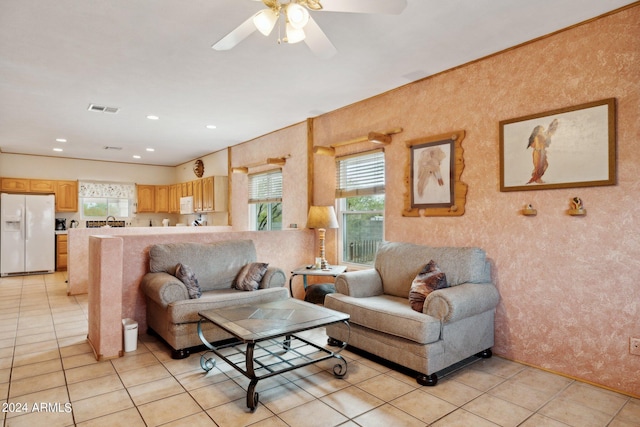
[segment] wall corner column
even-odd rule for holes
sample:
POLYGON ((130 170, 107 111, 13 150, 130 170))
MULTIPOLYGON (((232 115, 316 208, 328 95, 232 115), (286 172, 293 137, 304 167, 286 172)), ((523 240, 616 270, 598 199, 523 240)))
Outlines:
POLYGON ((122 278, 123 266, 123 240, 120 236, 89 236, 89 253, 88 258, 89 272, 88 295, 88 341, 97 360, 106 360, 123 356, 122 305, 123 282, 122 278))

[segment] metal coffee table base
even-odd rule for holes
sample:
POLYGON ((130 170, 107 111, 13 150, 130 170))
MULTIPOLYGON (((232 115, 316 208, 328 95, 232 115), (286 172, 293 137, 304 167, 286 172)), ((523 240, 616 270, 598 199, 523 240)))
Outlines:
MULTIPOLYGON (((247 392, 247 407, 254 412, 259 402, 259 395, 255 390, 258 381, 303 367, 330 359, 336 359, 336 363, 333 367, 333 374, 340 379, 347 373, 347 361, 339 354, 347 345, 346 341, 337 351, 332 351, 307 340, 295 334, 291 334, 256 342, 246 342, 239 341, 217 346, 213 345, 207 341, 202 332, 201 324, 206 319, 201 319, 198 323, 198 334, 202 342, 209 350, 201 355, 200 362, 202 369, 208 372, 215 367, 216 361, 213 357, 207 357, 208 353, 213 353, 248 378, 250 382, 247 392)), ((350 328, 348 322, 344 320, 345 327, 350 328)))

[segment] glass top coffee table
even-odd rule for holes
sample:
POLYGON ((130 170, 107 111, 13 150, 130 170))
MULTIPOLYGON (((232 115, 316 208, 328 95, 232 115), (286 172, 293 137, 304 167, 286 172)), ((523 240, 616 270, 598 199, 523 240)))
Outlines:
POLYGON ((340 322, 348 328, 349 315, 292 298, 283 300, 218 309, 208 310, 199 312, 198 335, 205 346, 210 350, 201 355, 200 364, 204 371, 209 371, 215 366, 216 360, 207 356, 211 352, 251 380, 247 392, 247 407, 253 411, 258 405, 259 396, 255 389, 259 380, 333 358, 337 359, 332 371, 336 377, 341 378, 347 373, 347 363, 339 353, 346 347, 347 341, 336 351, 332 351, 295 334, 308 330, 340 322), (202 322, 210 322, 230 333, 236 338, 233 342, 215 345, 207 341, 202 330, 202 322))

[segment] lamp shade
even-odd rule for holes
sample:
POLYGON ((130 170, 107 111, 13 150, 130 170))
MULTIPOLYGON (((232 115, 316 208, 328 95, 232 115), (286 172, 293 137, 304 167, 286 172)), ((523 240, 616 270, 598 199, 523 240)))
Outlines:
POLYGON ((286 11, 287 21, 293 28, 297 29, 301 29, 305 27, 309 21, 310 17, 307 9, 299 4, 291 2, 286 7, 286 11))
POLYGON ((307 227, 311 229, 330 228, 338 228, 338 223, 336 215, 333 206, 311 206, 308 214, 307 227))
POLYGON ((264 9, 259 12, 254 16, 253 21, 256 27, 263 35, 268 36, 273 29, 278 19, 278 15, 274 11, 270 9, 264 9))
POLYGON ((296 28, 287 21, 286 28, 286 36, 287 34, 286 41, 287 43, 292 44, 297 43, 304 40, 306 36, 304 30, 301 28, 296 28))

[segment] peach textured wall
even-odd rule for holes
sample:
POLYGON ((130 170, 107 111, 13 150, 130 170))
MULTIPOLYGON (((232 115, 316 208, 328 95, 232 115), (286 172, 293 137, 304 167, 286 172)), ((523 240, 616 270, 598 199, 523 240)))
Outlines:
MULTIPOLYGON (((324 145, 399 126, 404 129, 386 149, 387 177, 385 239, 433 245, 480 246, 486 250, 493 263, 493 276, 502 296, 496 318, 496 354, 639 396, 640 392, 640 357, 629 354, 629 337, 640 337, 640 214, 637 205, 640 198, 640 23, 640 5, 623 11, 341 109, 314 120, 315 144, 324 145), (499 121, 613 97, 617 99, 617 186, 514 192, 499 192, 499 121), (464 217, 402 218, 405 165, 410 154, 404 143, 411 139, 455 131, 466 130, 463 145, 466 166, 461 179, 469 185, 464 217), (573 217, 566 214, 572 196, 581 196, 588 212, 585 217, 573 217), (539 211, 536 217, 522 217, 517 211, 530 202, 539 211)), ((332 167, 318 168, 318 162, 328 162, 316 155, 315 198, 331 199, 332 173, 324 173, 332 167)))
MULTIPOLYGON (((264 162, 269 158, 277 158, 290 155, 282 169, 283 179, 283 194, 287 196, 283 198, 283 228, 287 228, 292 224, 297 224, 298 228, 305 228, 308 207, 307 170, 308 165, 307 152, 307 126, 304 122, 232 147, 230 151, 231 167, 240 167, 264 162)), ((234 229, 239 231, 248 229, 249 223, 247 202, 248 198, 248 174, 230 174, 232 224, 234 229)), ((268 165, 249 168, 249 174, 271 170, 273 166, 268 165)))

